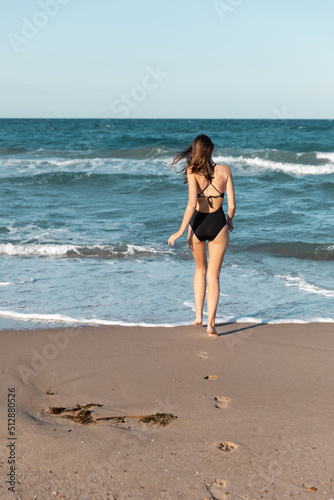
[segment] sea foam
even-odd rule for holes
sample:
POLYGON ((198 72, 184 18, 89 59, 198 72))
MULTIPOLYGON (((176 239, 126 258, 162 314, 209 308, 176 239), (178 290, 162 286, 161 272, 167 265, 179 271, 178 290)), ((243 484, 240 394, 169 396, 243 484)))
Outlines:
POLYGON ((130 257, 135 256, 144 256, 162 254, 169 254, 172 250, 163 250, 158 248, 135 245, 131 244, 107 245, 98 244, 94 245, 49 244, 17 244, 7 243, 5 244, 0 244, 0 255, 28 257, 59 257, 82 258, 101 258, 105 259, 130 257))
POLYGON ((129 322, 109 320, 94 318, 76 318, 60 314, 23 313, 9 310, 0 310, 0 317, 9 318, 24 321, 34 321, 48 323, 64 323, 73 325, 114 326, 121 326, 154 327, 165 327, 169 328, 179 326, 188 326, 192 324, 191 322, 179 323, 165 323, 129 322))
POLYGON ((325 288, 309 283, 305 280, 299 277, 295 277, 290 275, 278 275, 276 276, 285 280, 286 280, 286 286, 298 287, 301 290, 310 293, 321 295, 325 297, 330 298, 334 297, 334 290, 325 288))
POLYGON ((323 165, 300 164, 296 163, 287 163, 269 160, 259 157, 248 157, 241 155, 239 156, 220 156, 215 158, 216 162, 224 164, 242 167, 246 166, 255 168, 259 170, 274 172, 283 172, 292 175, 300 176, 315 175, 325 175, 334 173, 334 164, 330 163, 323 165))

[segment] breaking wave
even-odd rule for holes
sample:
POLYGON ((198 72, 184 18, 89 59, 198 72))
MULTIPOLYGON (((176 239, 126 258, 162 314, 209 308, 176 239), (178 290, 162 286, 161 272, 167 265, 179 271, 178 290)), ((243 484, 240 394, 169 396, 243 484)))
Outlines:
POLYGON ((56 244, 17 244, 8 243, 4 244, 0 244, 0 255, 27 257, 51 257, 58 258, 62 257, 73 258, 89 258, 110 259, 136 257, 134 258, 164 254, 169 254, 171 250, 162 250, 157 248, 133 245, 129 244, 109 245, 103 245, 99 244, 93 245, 78 245, 56 244))

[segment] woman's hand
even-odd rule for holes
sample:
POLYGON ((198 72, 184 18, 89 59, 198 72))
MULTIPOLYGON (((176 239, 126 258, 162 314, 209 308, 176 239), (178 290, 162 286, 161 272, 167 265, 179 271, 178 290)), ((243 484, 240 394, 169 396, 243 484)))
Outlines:
POLYGON ((229 232, 232 232, 233 230, 233 225, 232 220, 228 215, 227 217, 227 227, 229 232))
POLYGON ((170 236, 170 238, 168 240, 168 245, 169 245, 173 246, 175 241, 182 235, 179 231, 170 236))

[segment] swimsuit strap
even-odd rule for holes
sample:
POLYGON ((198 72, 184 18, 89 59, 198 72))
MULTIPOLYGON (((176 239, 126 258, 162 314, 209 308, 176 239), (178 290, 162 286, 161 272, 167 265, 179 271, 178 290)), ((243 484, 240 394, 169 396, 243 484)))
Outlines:
MULTIPOLYGON (((201 196, 207 188, 211 185, 219 194, 220 195, 215 197, 225 196, 224 195, 224 193, 220 193, 220 192, 211 182, 196 196, 200 197, 201 197, 201 196)), ((202 196, 205 197, 207 196, 202 196)))
MULTIPOLYGON (((206 198, 210 207, 213 208, 212 199, 215 198, 220 198, 218 197, 224 198, 224 193, 221 193, 212 183, 212 181, 210 181, 210 182, 201 192, 197 194, 197 198, 206 198), (219 194, 220 195, 213 195, 207 196, 203 195, 204 191, 211 185, 219 194)), ((214 163, 213 168, 217 165, 215 164, 214 163)))
POLYGON ((214 189, 218 192, 220 196, 224 196, 224 193, 220 193, 220 191, 211 183, 213 182, 210 183, 214 189))
POLYGON ((207 196, 199 194, 198 193, 198 198, 206 198, 210 207, 213 208, 212 198, 224 198, 224 193, 220 193, 219 195, 213 195, 207 196))

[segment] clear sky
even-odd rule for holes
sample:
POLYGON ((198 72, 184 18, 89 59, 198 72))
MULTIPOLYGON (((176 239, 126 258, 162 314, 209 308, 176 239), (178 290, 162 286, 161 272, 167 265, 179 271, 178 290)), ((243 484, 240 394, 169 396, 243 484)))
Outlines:
POLYGON ((0 0, 1 63, 0 90, 0 117, 134 118, 333 118, 334 112, 334 0, 65 0, 0 0))

